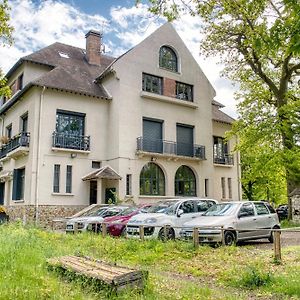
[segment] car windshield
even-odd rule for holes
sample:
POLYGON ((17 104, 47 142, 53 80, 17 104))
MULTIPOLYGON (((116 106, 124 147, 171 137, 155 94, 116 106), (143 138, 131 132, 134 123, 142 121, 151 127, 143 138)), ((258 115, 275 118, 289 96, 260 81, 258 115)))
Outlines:
POLYGON ((108 208, 109 207, 102 207, 104 208, 99 208, 101 209, 86 212, 79 217, 85 217, 98 216, 104 213, 108 208))
POLYGON ((122 211, 117 215, 119 216, 126 216, 136 211, 138 209, 135 207, 130 207, 122 211))
POLYGON ((175 214, 176 209, 177 205, 177 201, 160 201, 162 202, 158 202, 157 205, 155 205, 149 208, 148 213, 158 213, 175 214))
POLYGON ((216 204, 209 208, 203 215, 204 216, 226 216, 234 214, 234 213, 239 205, 236 203, 225 203, 221 204, 216 204))

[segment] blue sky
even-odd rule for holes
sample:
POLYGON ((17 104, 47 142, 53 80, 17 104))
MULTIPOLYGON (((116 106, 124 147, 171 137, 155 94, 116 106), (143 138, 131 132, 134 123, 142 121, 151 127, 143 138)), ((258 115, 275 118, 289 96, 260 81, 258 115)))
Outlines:
MULTIPOLYGON (((52 0, 8 0, 11 7, 11 23, 15 29, 14 34, 14 45, 10 47, 0 48, 0 66, 6 73, 19 58, 57 41, 82 48, 86 47, 84 35, 91 29, 103 31, 103 40, 107 54, 116 57, 120 55, 137 44, 163 24, 166 20, 150 14, 145 0, 137 8, 134 0, 62 0, 58 1, 52 0)), ((235 103, 233 99, 233 89, 230 82, 219 76, 222 66, 217 64, 219 58, 215 57, 204 58, 199 55, 199 48, 201 41, 201 23, 199 18, 186 15, 179 20, 173 23, 175 28, 216 90, 217 94, 216 100, 226 105, 224 111, 232 116, 236 116, 235 109, 235 103)))

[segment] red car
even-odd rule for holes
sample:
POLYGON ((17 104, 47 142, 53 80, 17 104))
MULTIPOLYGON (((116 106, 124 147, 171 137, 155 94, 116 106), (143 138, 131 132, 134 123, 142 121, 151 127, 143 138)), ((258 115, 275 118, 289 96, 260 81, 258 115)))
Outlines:
POLYGON ((107 233, 113 236, 120 236, 124 234, 126 225, 129 219, 133 216, 140 213, 145 213, 150 206, 151 208, 151 205, 142 205, 144 206, 134 207, 130 207, 117 215, 111 217, 105 218, 105 222, 107 225, 107 233))

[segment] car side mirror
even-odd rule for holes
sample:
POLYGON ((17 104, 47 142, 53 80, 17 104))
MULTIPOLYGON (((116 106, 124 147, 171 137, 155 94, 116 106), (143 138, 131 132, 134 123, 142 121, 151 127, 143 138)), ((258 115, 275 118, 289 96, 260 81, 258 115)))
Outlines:
POLYGON ((181 209, 179 209, 177 212, 177 217, 179 217, 185 212, 181 209))

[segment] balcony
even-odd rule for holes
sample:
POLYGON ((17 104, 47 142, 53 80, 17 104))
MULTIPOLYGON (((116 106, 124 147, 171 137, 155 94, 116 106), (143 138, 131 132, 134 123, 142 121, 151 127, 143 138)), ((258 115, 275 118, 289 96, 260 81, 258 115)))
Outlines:
POLYGON ((235 165, 234 164, 234 162, 233 155, 224 154, 221 156, 214 156, 214 164, 229 166, 235 165))
POLYGON ((5 144, 0 148, 0 159, 9 158, 9 157, 14 158, 15 158, 21 155, 27 155, 29 151, 30 133, 26 132, 21 132, 13 137, 5 144))
POLYGON ((205 153, 205 146, 198 145, 185 143, 178 143, 170 141, 160 140, 155 140, 145 139, 142 137, 137 137, 137 150, 140 154, 142 152, 149 153, 153 153, 171 157, 180 156, 194 158, 201 160, 206 160, 205 153))
POLYGON ((58 150, 59 149, 68 149, 82 151, 89 151, 90 149, 90 136, 70 135, 70 134, 54 132, 52 136, 52 147, 58 150))

